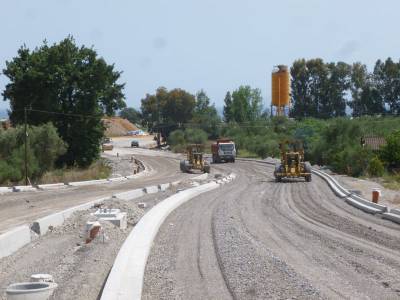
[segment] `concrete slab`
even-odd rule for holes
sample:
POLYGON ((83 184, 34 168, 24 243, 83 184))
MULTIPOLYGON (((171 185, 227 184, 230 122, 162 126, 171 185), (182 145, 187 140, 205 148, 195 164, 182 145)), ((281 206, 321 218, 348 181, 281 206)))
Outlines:
POLYGON ((126 229, 127 227, 127 214, 126 212, 122 212, 113 217, 104 217, 98 218, 101 220, 110 222, 121 229, 126 229))
POLYGON ((30 229, 28 225, 24 225, 15 228, 5 233, 0 235, 0 259, 4 257, 8 256, 12 254, 22 247, 31 242, 31 236, 30 229))

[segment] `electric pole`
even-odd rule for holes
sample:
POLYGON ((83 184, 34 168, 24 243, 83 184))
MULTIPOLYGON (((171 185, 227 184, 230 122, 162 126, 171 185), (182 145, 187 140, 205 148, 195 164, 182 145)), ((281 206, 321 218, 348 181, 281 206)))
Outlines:
POLYGON ((25 106, 24 111, 25 134, 24 140, 25 146, 25 185, 28 185, 28 173, 27 156, 27 139, 28 135, 27 128, 27 110, 25 106))

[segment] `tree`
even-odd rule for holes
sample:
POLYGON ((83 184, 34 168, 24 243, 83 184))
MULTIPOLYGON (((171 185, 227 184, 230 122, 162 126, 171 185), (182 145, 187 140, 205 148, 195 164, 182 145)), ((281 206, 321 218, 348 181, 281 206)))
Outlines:
POLYGON ((87 166, 99 157, 100 150, 99 145, 103 136, 104 128, 100 120, 104 114, 112 115, 118 109, 125 107, 124 96, 122 92, 124 85, 117 83, 121 73, 114 70, 114 65, 108 65, 103 58, 99 58, 94 48, 78 47, 71 36, 58 43, 50 46, 45 43, 31 52, 25 45, 18 50, 18 55, 11 61, 6 61, 6 67, 2 72, 10 79, 3 93, 3 98, 10 101, 11 112, 10 117, 12 123, 17 125, 24 123, 24 109, 28 108, 28 123, 34 125, 38 125, 50 122, 54 124, 62 138, 68 145, 67 151, 59 160, 60 164, 87 166))
POLYGON ((374 80, 376 84, 377 89, 380 95, 388 106, 389 108, 389 113, 395 115, 400 115, 400 63, 394 63, 390 57, 384 62, 378 60, 375 65, 373 73, 374 80))
POLYGON ((119 113, 120 117, 121 117, 128 120, 132 123, 134 124, 138 124, 141 120, 141 113, 134 108, 130 107, 129 108, 125 108, 119 113))
POLYGON ((203 130, 208 133, 208 136, 212 138, 217 138, 219 134, 219 128, 218 126, 221 120, 216 109, 214 104, 210 106, 210 100, 205 92, 202 90, 196 94, 196 102, 193 114, 192 122, 198 126, 203 130))
POLYGON ((297 118, 309 117, 312 113, 312 101, 310 91, 310 78, 305 59, 295 60, 290 70, 291 76, 292 77, 291 84, 291 99, 292 107, 290 113, 291 116, 297 118))
POLYGON ((141 100, 141 109, 144 121, 148 124, 149 128, 154 128, 156 124, 160 123, 174 125, 186 123, 190 121, 193 115, 193 111, 196 103, 195 96, 181 89, 174 89, 170 91, 163 87, 159 87, 154 95, 147 94, 145 98, 141 100))
POLYGON ((229 122, 233 121, 232 106, 232 98, 230 92, 228 91, 224 99, 224 103, 223 114, 225 122, 229 122))
POLYGON ((262 113, 262 102, 261 91, 258 89, 253 89, 249 86, 241 86, 232 93, 232 104, 231 109, 232 117, 234 121, 240 123, 253 121, 257 121, 260 117, 262 113))

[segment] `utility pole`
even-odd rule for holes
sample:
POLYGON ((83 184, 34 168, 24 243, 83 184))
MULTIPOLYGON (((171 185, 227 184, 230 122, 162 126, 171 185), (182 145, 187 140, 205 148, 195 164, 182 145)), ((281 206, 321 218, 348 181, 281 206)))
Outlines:
POLYGON ((27 128, 27 110, 25 106, 24 110, 24 114, 25 132, 24 142, 25 144, 25 185, 28 185, 28 173, 27 156, 27 139, 28 135, 27 128))

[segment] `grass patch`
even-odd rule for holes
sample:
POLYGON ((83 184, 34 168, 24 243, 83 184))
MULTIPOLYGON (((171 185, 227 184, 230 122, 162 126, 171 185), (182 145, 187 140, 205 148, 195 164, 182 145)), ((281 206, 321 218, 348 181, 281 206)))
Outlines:
POLYGON ((400 174, 398 173, 394 173, 396 174, 385 174, 382 178, 382 185, 386 188, 393 190, 400 190, 400 174))
POLYGON ((45 173, 39 181, 38 184, 47 184, 65 182, 83 181, 90 180, 104 179, 109 177, 112 172, 112 168, 108 165, 107 161, 103 159, 99 159, 99 160, 95 162, 89 167, 84 169, 80 168, 71 168, 59 169, 51 171, 45 173))
POLYGON ((250 158, 261 159, 261 157, 256 154, 249 151, 245 149, 241 149, 239 152, 238 150, 237 157, 242 158, 250 158))

